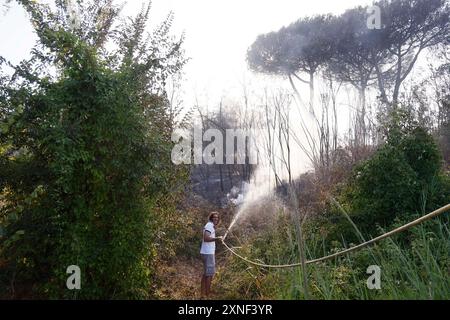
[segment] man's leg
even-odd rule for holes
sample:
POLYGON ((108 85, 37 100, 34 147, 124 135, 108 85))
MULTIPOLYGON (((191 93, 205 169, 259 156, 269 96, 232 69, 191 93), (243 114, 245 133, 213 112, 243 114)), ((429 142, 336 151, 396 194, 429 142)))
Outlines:
POLYGON ((211 284, 212 280, 212 276, 206 276, 205 279, 205 290, 206 296, 209 296, 210 292, 211 284))
POLYGON ((206 276, 204 275, 202 275, 201 282, 201 297, 207 296, 206 295, 206 276))

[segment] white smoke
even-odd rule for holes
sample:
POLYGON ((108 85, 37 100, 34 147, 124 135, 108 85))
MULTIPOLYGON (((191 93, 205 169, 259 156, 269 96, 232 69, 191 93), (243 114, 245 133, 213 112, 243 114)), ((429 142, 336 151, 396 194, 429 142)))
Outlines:
MULTIPOLYGON (((299 121, 294 112, 291 112, 289 120, 291 128, 296 128, 289 133, 299 139, 296 143, 292 136, 289 146, 289 154, 285 141, 280 145, 277 137, 269 152, 267 145, 269 139, 269 135, 268 131, 259 129, 258 134, 254 135, 256 140, 255 143, 258 150, 258 166, 251 178, 249 183, 243 183, 242 190, 236 188, 228 193, 229 202, 237 206, 237 211, 224 237, 247 216, 258 213, 258 207, 261 203, 265 203, 276 211, 277 206, 281 206, 277 198, 275 189, 276 185, 275 172, 281 181, 288 183, 289 175, 293 181, 309 169, 311 163, 306 153, 308 152, 299 147, 299 143, 306 145, 303 131, 298 125, 299 121), (272 157, 267 156, 272 152, 272 157), (238 190, 238 195, 235 194, 238 190)), ((273 140, 273 131, 271 134, 273 140)))

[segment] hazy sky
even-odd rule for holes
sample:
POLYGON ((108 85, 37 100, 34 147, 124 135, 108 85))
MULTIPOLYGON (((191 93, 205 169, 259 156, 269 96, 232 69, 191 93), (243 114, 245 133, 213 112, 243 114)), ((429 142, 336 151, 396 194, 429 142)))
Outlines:
MULTIPOLYGON (((249 79, 252 75, 247 69, 245 58, 247 50, 259 34, 277 30, 283 26, 291 23, 304 16, 320 13, 339 13, 360 4, 370 4, 372 0, 226 0, 153 0, 154 17, 159 21, 170 9, 175 13, 174 32, 186 32, 185 50, 187 55, 191 60, 184 70, 187 81, 184 86, 185 101, 189 104, 195 95, 205 104, 207 99, 212 106, 218 103, 222 96, 239 94, 244 78, 249 79)), ((126 10, 137 10, 140 1, 132 1, 126 10)))
MULTIPOLYGON (((304 16, 320 13, 339 13, 349 8, 362 4, 369 4, 372 0, 226 0, 152 0, 151 25, 157 25, 172 10, 175 15, 173 30, 174 34, 181 34, 184 30, 186 37, 185 46, 186 56, 191 59, 189 63, 184 70, 185 78, 183 89, 183 96, 186 103, 191 104, 196 95, 204 103, 216 104, 222 96, 236 94, 240 88, 244 78, 254 77, 247 69, 245 59, 247 49, 259 34, 276 30, 304 16)), ((34 36, 26 15, 23 9, 14 4, 6 14, 0 12, 0 54, 13 62, 17 62, 26 57, 34 42, 34 36)), ((143 2, 139 0, 129 0, 124 9, 124 14, 134 14, 139 10, 143 2)))

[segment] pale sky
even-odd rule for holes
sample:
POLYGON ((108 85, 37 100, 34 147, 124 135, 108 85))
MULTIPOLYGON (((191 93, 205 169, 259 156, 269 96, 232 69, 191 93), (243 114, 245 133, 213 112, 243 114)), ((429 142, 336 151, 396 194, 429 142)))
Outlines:
MULTIPOLYGON (((245 59, 247 50, 259 34, 277 30, 283 26, 293 22, 301 17, 321 13, 339 13, 360 4, 367 4, 373 2, 365 0, 229 0, 154 0, 153 5, 155 17, 160 17, 170 10, 174 10, 175 18, 174 31, 180 32, 185 31, 186 37, 185 47, 187 56, 192 59, 185 69, 187 83, 184 89, 200 96, 208 95, 212 104, 217 103, 219 98, 238 91, 244 77, 252 77, 248 73, 245 59)), ((138 7, 140 1, 134 1, 133 6, 138 7)), ((187 93, 187 99, 191 96, 187 93)))
MULTIPOLYGON (((202 103, 217 104, 223 96, 239 94, 243 81, 254 78, 253 74, 247 70, 245 58, 247 49, 259 34, 277 30, 283 26, 289 24, 302 17, 320 13, 340 13, 349 8, 359 5, 370 4, 372 0, 226 0, 152 0, 151 26, 160 23, 171 10, 175 15, 173 30, 175 35, 185 32, 186 38, 184 47, 187 55, 191 59, 184 70, 183 99, 187 105, 192 104, 196 96, 202 103)), ((25 58, 34 44, 34 37, 31 26, 23 9, 14 4, 7 13, 0 12, 0 55, 16 63, 25 58)), ((123 14, 136 14, 142 5, 142 0, 129 0, 124 9, 123 14)))

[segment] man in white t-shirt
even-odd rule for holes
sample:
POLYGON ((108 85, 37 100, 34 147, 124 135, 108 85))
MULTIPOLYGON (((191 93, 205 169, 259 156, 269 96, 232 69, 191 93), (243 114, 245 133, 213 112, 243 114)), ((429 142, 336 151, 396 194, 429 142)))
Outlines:
POLYGON ((215 241, 223 239, 220 237, 215 237, 215 228, 219 222, 219 212, 212 212, 209 217, 208 223, 204 226, 203 231, 203 235, 201 248, 200 253, 202 257, 204 268, 204 270, 201 281, 201 293, 202 297, 207 297, 210 293, 211 282, 215 271, 215 241))

